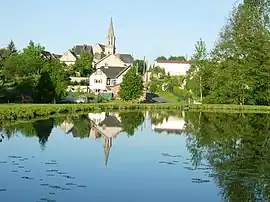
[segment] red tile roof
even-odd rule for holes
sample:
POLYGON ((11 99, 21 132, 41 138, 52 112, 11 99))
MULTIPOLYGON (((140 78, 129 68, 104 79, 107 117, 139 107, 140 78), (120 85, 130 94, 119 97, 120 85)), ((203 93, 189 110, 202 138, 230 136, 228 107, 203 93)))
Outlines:
POLYGON ((157 63, 171 63, 186 64, 190 64, 190 61, 186 61, 172 60, 156 60, 157 63))

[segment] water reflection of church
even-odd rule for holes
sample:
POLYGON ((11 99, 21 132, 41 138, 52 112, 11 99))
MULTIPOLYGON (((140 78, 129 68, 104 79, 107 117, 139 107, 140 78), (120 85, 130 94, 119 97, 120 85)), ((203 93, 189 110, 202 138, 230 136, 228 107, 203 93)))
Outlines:
MULTIPOLYGON (((103 112, 101 113, 89 113, 88 116, 91 127, 89 135, 89 138, 92 138, 97 139, 102 138, 103 142, 104 157, 105 161, 105 166, 107 166, 108 160, 113 138, 116 138, 118 134, 122 131, 121 124, 121 120, 118 113, 107 113, 103 112)), ((73 123, 68 121, 64 121, 60 126, 60 127, 65 133, 69 134, 71 133, 74 137, 78 136, 76 134, 76 130, 74 130, 74 125, 73 123)))

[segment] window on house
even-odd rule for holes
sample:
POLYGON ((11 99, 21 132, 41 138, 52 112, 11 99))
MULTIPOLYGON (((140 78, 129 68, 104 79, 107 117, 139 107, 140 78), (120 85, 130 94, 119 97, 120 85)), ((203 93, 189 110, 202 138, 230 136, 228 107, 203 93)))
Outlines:
POLYGON ((116 85, 116 79, 113 79, 111 82, 112 87, 113 86, 116 85))
POLYGON ((94 83, 102 83, 102 82, 101 78, 100 80, 96 79, 95 78, 94 83))
POLYGON ((111 81, 110 83, 110 79, 107 79, 107 85, 110 85, 111 81))

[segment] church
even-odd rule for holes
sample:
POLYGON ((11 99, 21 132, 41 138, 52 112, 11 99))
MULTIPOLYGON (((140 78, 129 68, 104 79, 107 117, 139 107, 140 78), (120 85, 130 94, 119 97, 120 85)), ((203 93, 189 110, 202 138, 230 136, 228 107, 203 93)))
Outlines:
POLYGON ((84 44, 82 45, 76 45, 72 48, 66 52, 60 57, 60 61, 63 62, 68 65, 73 65, 75 62, 77 58, 79 58, 82 51, 85 50, 92 54, 93 56, 93 66, 97 68, 107 65, 108 66, 119 66, 128 65, 132 64, 133 60, 134 60, 131 54, 121 54, 116 52, 116 40, 112 17, 110 20, 109 29, 106 38, 106 43, 104 44, 98 43, 93 46, 84 44))

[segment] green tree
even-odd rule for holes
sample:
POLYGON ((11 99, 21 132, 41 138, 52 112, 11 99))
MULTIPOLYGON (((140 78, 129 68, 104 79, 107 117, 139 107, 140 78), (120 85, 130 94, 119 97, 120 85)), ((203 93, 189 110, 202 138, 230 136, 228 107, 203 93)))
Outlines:
POLYGON ((190 90, 194 94, 194 98, 196 99, 200 98, 201 103, 203 99, 203 80, 206 79, 207 75, 203 75, 205 69, 207 64, 207 54, 205 42, 201 39, 196 43, 195 47, 195 51, 193 56, 192 56, 190 69, 189 70, 187 74, 187 84, 188 82, 187 89, 190 90))
POLYGON ((170 60, 186 61, 187 60, 185 56, 171 56, 167 59, 170 60))
POLYGON ((28 46, 25 48, 24 48, 22 53, 21 54, 22 59, 23 57, 24 63, 21 68, 23 68, 25 73, 25 75, 39 75, 41 74, 44 62, 45 59, 42 57, 42 53, 45 49, 44 47, 39 44, 35 45, 36 44, 32 41, 30 41, 28 46))
POLYGON ((131 67, 125 75, 124 75, 122 83, 120 84, 120 88, 119 95, 121 99, 126 101, 135 100, 141 97, 143 92, 143 83, 141 77, 136 71, 136 67, 131 67))
POLYGON ((74 70, 80 74, 80 76, 81 76, 85 77, 90 75, 93 71, 92 65, 93 59, 93 58, 92 54, 85 50, 82 50, 80 57, 76 60, 74 67, 74 70))
POLYGON ((52 60, 47 61, 44 63, 43 72, 47 72, 48 73, 53 86, 53 91, 51 92, 55 93, 53 95, 54 102, 58 101, 59 100, 67 94, 67 91, 66 91, 68 83, 67 76, 67 74, 64 69, 63 65, 59 60, 55 59, 50 59, 52 60))
POLYGON ((5 58, 7 58, 11 55, 18 52, 17 51, 17 50, 14 42, 11 40, 8 45, 5 52, 5 58))
POLYGON ((166 60, 168 59, 164 56, 160 56, 155 59, 157 60, 166 60))
POLYGON ((52 103, 53 99, 54 100, 56 92, 55 93, 55 89, 49 73, 46 71, 44 71, 41 75, 38 82, 33 98, 35 103, 52 103))
POLYGON ((133 61, 133 66, 137 68, 138 73, 142 75, 145 73, 147 66, 146 68, 146 64, 144 60, 140 60, 138 59, 133 61))
POLYGON ((270 105, 270 79, 269 81, 270 73, 269 65, 270 67, 270 46, 269 42, 270 38, 268 15, 269 17, 269 8, 268 1, 247 1, 235 8, 230 17, 228 22, 221 32, 220 34, 220 38, 211 55, 211 64, 210 66, 212 74, 208 81, 211 85, 209 90, 209 94, 206 98, 206 102, 211 103, 236 104, 245 104, 270 105))
POLYGON ((4 60, 3 68, 3 72, 5 76, 6 79, 12 79, 16 81, 18 80, 18 78, 23 76, 27 74, 28 70, 24 68, 25 62, 24 58, 23 58, 22 54, 18 53, 14 53, 4 60))

